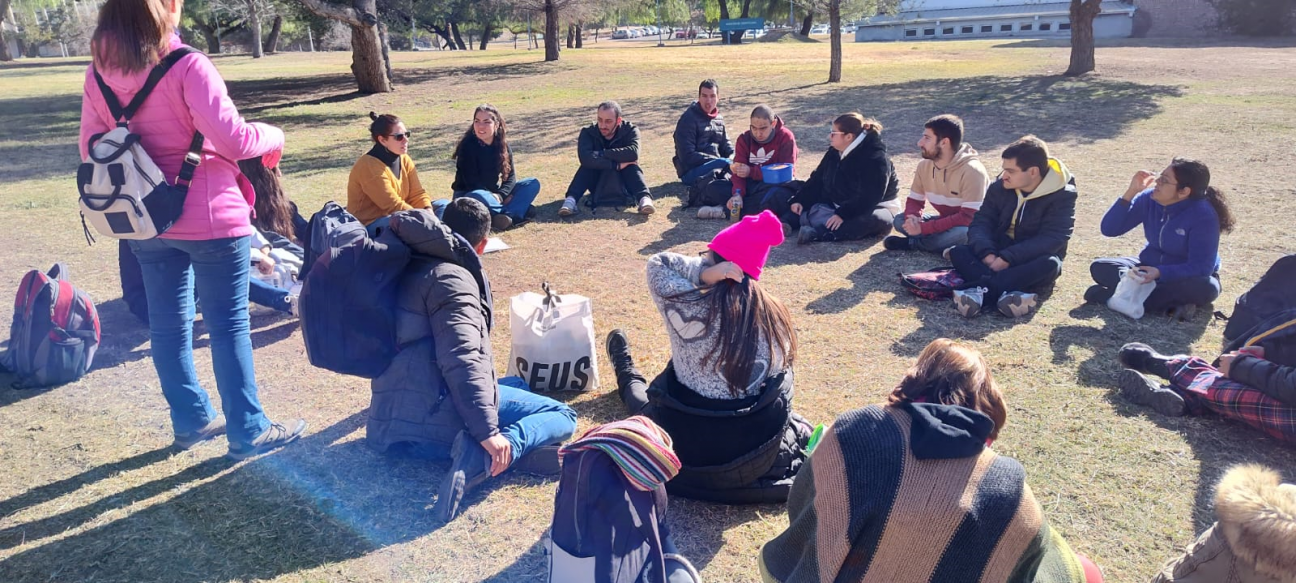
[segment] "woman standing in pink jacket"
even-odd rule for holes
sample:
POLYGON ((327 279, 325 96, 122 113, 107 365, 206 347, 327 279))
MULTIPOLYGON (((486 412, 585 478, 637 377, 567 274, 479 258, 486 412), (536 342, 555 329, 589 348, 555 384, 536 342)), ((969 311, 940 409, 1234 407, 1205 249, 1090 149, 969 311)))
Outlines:
MULTIPOLYGON (((200 162, 191 180, 181 217, 158 238, 129 242, 141 265, 149 310, 152 358, 171 413, 176 446, 185 449, 229 431, 229 458, 243 459, 292 442, 306 430, 304 420, 272 424, 263 411, 257 395, 247 309, 250 260, 250 214, 254 193, 235 165, 238 159, 261 157, 269 168, 277 165, 285 137, 279 128, 244 121, 228 96, 226 86, 212 63, 202 54, 188 54, 174 64, 130 120, 130 132, 141 136, 141 145, 169 180, 177 176, 196 131, 204 137, 200 162), (195 292, 202 303, 205 324, 211 339, 212 362, 225 418, 216 412, 198 380, 191 350, 195 292)), ((84 160, 94 136, 108 131, 117 124, 94 77, 96 70, 121 104, 128 103, 143 86, 150 72, 169 52, 184 47, 176 33, 184 0, 108 0, 101 8, 92 41, 93 64, 85 80, 80 133, 80 151, 84 160)))

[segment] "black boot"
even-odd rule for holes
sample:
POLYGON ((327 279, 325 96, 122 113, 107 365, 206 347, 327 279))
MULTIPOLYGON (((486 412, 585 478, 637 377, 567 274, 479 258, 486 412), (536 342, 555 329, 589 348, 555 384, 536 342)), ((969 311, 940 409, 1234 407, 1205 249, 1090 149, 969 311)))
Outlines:
POLYGON ((647 382, 635 366, 629 350, 628 339, 623 331, 614 328, 608 335, 606 341, 606 348, 610 362, 614 369, 619 390, 624 390, 632 382, 636 380, 647 382))
POLYGON ((1089 287, 1084 294, 1084 301, 1089 304, 1105 304, 1115 293, 1114 289, 1095 284, 1089 287))
POLYGON ((1127 369, 1121 372, 1119 380, 1119 388, 1123 398, 1132 403, 1149 407, 1163 415, 1176 417, 1185 415, 1186 404, 1184 398, 1172 389, 1162 386, 1157 382, 1134 370, 1127 369))
POLYGON ((450 469, 438 489, 438 497, 433 508, 434 517, 442 523, 448 523, 460 513, 462 500, 466 493, 487 480, 490 476, 490 458, 484 448, 465 431, 460 431, 453 442, 451 450, 452 463, 450 469))
POLYGON ((1148 345, 1135 342, 1124 345, 1118 354, 1118 361, 1123 367, 1143 373, 1157 376, 1170 381, 1170 374, 1167 364, 1173 358, 1158 353, 1148 345))

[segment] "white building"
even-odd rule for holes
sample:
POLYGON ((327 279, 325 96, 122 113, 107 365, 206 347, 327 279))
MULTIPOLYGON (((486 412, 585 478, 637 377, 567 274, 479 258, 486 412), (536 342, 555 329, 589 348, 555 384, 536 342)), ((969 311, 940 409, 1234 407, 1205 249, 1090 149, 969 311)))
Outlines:
MULTIPOLYGON (((902 0, 898 14, 873 16, 857 22, 856 42, 877 41, 956 39, 996 37, 1070 38, 1070 1, 988 0, 902 0)), ((1132 36, 1136 7, 1129 3, 1119 1, 1103 1, 1101 13, 1094 20, 1094 38, 1122 38, 1132 36)))

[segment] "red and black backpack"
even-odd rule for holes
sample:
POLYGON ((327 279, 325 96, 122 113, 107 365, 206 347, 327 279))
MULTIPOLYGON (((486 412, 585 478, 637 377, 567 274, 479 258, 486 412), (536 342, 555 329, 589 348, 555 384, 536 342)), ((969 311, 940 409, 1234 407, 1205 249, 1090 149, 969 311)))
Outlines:
POLYGON ((911 274, 900 274, 902 286, 911 293, 919 297, 931 300, 951 299, 954 291, 965 283, 963 279, 954 269, 942 267, 911 274))
POLYGON ((100 321, 94 304, 89 295, 69 282, 67 266, 58 262, 46 274, 34 269, 23 277, 16 295, 14 314, 7 351, 0 354, 0 366, 16 374, 15 388, 29 388, 57 385, 77 380, 89 369, 100 340, 100 321))

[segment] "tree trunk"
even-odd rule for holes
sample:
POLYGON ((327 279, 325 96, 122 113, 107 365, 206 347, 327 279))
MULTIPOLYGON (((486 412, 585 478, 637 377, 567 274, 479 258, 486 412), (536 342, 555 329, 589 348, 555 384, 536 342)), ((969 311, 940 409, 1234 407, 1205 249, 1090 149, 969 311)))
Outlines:
POLYGON ((390 44, 388 34, 387 24, 380 21, 378 25, 379 37, 381 45, 381 53, 386 76, 389 81, 394 78, 389 51, 390 44))
POLYGON ((273 53, 277 52, 277 46, 281 36, 283 20, 282 16, 276 15, 273 20, 271 30, 267 41, 264 48, 265 52, 269 53, 273 53))
POLYGON ((458 25, 456 21, 449 21, 449 27, 455 44, 458 50, 467 50, 467 46, 464 42, 461 35, 458 25))
POLYGON ((483 28, 483 34, 480 41, 479 50, 485 51, 489 40, 493 35, 493 23, 487 22, 482 24, 483 28))
POLYGON ((11 0, 0 0, 0 62, 6 62, 13 61, 14 57, 8 49, 8 40, 4 33, 3 22, 13 22, 13 15, 11 9, 11 0))
POLYGON ((842 72, 841 20, 840 9, 841 0, 830 0, 829 7, 830 45, 830 68, 828 82, 833 83, 841 82, 842 72))
POLYGON ((570 49, 575 48, 575 24, 569 24, 567 29, 566 42, 566 46, 570 49))
POLYGON ((559 61, 560 43, 554 41, 559 35, 559 17, 558 10, 555 0, 545 0, 544 10, 546 19, 544 36, 545 40, 545 55, 544 62, 559 61))
POLYGON ((353 57, 351 69, 356 80, 359 93, 380 93, 391 92, 393 88, 383 56, 384 49, 378 26, 379 22, 376 13, 376 0, 353 0, 353 9, 359 21, 351 25, 353 57))
MULTIPOLYGON (((432 28, 432 32, 443 39, 446 46, 451 50, 455 50, 456 48, 453 43, 453 40, 450 35, 447 24, 447 28, 443 28, 433 25, 432 28)), ((440 48, 440 43, 438 43, 438 48, 440 48)))
POLYGON ((1069 76, 1077 76, 1095 70, 1095 49, 1093 25, 1094 18, 1101 12, 1101 0, 1071 0, 1070 10, 1071 30, 1071 49, 1069 66, 1064 75, 1069 76))
POLYGON ((814 14, 808 10, 802 22, 800 34, 807 37, 810 35, 810 32, 813 25, 813 20, 814 14))
POLYGON ((583 23, 578 22, 576 25, 576 31, 575 48, 583 48, 583 23))
MULTIPOLYGON (((729 12, 727 4, 727 0, 718 0, 720 15, 720 21, 726 20, 730 18, 729 12)), ((722 44, 730 44, 734 42, 734 32, 726 32, 722 34, 722 44)))
POLYGON ((256 0, 245 0, 252 39, 252 54, 253 58, 260 58, 263 56, 262 35, 260 12, 257 8, 256 4, 256 0))

